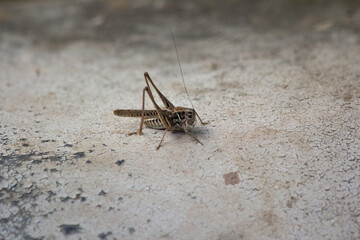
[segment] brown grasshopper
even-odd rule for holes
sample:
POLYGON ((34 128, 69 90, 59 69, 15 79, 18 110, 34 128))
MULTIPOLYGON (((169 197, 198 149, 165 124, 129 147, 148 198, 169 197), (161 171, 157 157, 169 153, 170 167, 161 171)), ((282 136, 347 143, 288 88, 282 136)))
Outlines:
MULTIPOLYGON (((156 149, 159 149, 167 132, 170 131, 182 131, 193 138, 199 143, 203 145, 197 138, 191 135, 189 131, 194 127, 196 120, 196 116, 198 117, 202 125, 208 124, 203 122, 194 108, 179 107, 175 107, 160 91, 153 82, 148 73, 146 71, 144 74, 146 86, 143 90, 142 110, 126 109, 118 109, 114 111, 115 115, 123 117, 141 117, 140 128, 139 126, 138 134, 141 135, 144 123, 146 127, 165 130, 160 142, 156 149), (161 108, 156 102, 154 98, 150 87, 149 82, 155 90, 164 104, 165 108, 161 108), (155 110, 145 110, 145 92, 147 93, 155 108, 155 110)), ((175 42, 172 32, 171 32, 177 56, 182 78, 186 92, 189 97, 186 87, 183 75, 178 53, 175 42)), ((189 99, 192 105, 190 98, 189 99)))

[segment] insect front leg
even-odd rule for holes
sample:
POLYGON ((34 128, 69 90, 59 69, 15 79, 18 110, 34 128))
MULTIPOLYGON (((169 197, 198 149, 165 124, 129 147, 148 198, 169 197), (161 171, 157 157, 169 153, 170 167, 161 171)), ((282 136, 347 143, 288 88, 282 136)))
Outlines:
POLYGON ((190 136, 195 140, 202 145, 204 144, 194 136, 192 135, 188 132, 185 133, 190 136))
POLYGON ((209 123, 207 122, 203 122, 197 112, 194 110, 196 115, 200 121, 202 125, 205 125, 209 123))

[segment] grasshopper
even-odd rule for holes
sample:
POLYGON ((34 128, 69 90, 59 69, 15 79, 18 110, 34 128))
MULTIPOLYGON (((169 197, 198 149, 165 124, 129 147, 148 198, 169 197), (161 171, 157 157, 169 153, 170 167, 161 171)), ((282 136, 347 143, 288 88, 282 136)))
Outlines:
MULTIPOLYGON (((149 128, 158 129, 166 130, 165 131, 156 150, 159 149, 167 132, 170 131, 182 131, 193 138, 199 143, 203 145, 197 138, 190 134, 190 130, 194 127, 196 121, 196 117, 198 117, 202 125, 208 124, 203 122, 198 114, 195 110, 191 101, 189 97, 192 108, 180 107, 175 107, 161 92, 156 86, 147 72, 144 73, 146 85, 143 91, 142 106, 142 110, 126 109, 120 109, 114 110, 114 114, 118 116, 125 117, 141 117, 140 126, 138 132, 139 135, 142 135, 143 124, 144 125, 149 128), (149 82, 155 90, 159 96, 165 107, 163 108, 159 107, 154 98, 150 87, 149 82), (155 108, 155 110, 145 110, 145 93, 147 93, 155 108)), ((186 93, 189 98, 187 89, 185 83, 180 62, 179 56, 176 45, 174 37, 172 32, 171 32, 176 52, 180 70, 186 93)))

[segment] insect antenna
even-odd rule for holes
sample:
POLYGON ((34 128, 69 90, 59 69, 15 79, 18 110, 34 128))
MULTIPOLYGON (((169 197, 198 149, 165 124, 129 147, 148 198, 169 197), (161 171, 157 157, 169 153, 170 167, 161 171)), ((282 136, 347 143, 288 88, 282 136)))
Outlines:
POLYGON ((185 90, 188 98, 190 102, 193 109, 195 109, 191 100, 189 96, 187 88, 185 82, 183 73, 181 63, 180 64, 180 59, 177 47, 175 40, 175 38, 173 33, 171 29, 170 30, 170 34, 171 32, 173 42, 177 57, 179 69, 180 69, 182 79, 185 90))
POLYGON ((188 92, 185 82, 182 69, 180 61, 179 55, 176 44, 174 35, 171 29, 170 28, 170 32, 172 36, 173 42, 177 57, 179 68, 180 70, 183 83, 187 96, 191 104, 192 108, 195 112, 195 113, 199 119, 201 123, 201 124, 205 125, 208 123, 203 122, 200 117, 196 111, 190 98, 188 92))

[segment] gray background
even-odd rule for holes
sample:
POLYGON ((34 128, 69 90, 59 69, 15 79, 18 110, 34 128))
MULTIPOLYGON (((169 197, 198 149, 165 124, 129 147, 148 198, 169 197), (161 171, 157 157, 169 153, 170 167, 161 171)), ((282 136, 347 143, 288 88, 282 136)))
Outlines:
MULTIPOLYGON (((358 1, 122 1, 0 1, 0 239, 311 239, 359 239, 360 209, 360 134, 360 10, 358 1), (127 134, 138 129, 140 119, 119 118, 113 115, 113 110, 119 108, 141 108, 142 90, 145 85, 143 74, 147 70, 159 88, 175 105, 190 107, 183 87, 169 28, 174 31, 189 93, 197 111, 208 126, 197 125, 193 133, 204 146, 182 133, 169 133, 159 151, 155 150, 164 131, 144 129, 144 136, 127 134)), ((151 102, 147 99, 147 109, 153 109, 151 102)))

